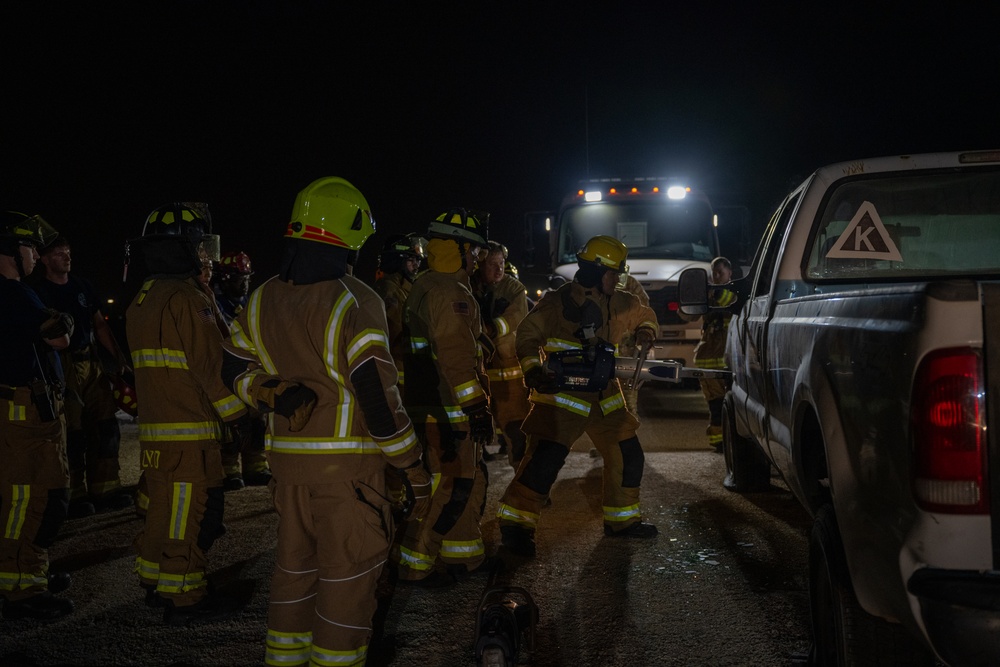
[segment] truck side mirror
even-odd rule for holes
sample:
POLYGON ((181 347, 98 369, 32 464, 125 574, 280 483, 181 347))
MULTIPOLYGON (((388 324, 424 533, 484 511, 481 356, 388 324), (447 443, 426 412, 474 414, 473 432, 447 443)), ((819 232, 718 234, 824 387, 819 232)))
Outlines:
POLYGON ((708 274, 703 268, 690 268, 683 271, 680 275, 678 283, 678 295, 679 309, 683 314, 691 316, 700 316, 708 312, 708 274))

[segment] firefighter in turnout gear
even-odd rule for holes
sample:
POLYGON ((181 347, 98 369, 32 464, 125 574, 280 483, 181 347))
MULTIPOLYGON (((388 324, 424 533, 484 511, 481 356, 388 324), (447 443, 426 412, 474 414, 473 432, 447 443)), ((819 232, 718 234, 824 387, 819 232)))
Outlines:
POLYGON ((424 448, 427 464, 435 483, 429 515, 422 521, 408 521, 404 529, 396 555, 400 583, 432 587, 451 582, 454 576, 485 569, 486 555, 479 524, 486 497, 486 467, 482 460, 483 446, 493 438, 493 424, 487 401, 487 382, 483 369, 482 345, 490 346, 489 339, 482 335, 479 309, 468 280, 480 251, 487 245, 487 216, 453 208, 430 223, 428 231, 428 270, 417 279, 406 302, 406 328, 411 346, 404 359, 406 377, 422 379, 419 386, 408 384, 404 392, 404 401, 424 448), (439 560, 445 572, 435 569, 439 560))
POLYGON ((480 263, 472 278, 473 291, 479 303, 484 331, 492 341, 495 352, 486 365, 489 383, 490 409, 494 419, 501 452, 505 451, 510 465, 516 469, 525 452, 525 437, 520 427, 529 410, 528 391, 523 382, 523 376, 515 347, 515 330, 527 314, 528 306, 525 286, 514 277, 505 273, 505 265, 508 253, 506 246, 490 240, 486 256, 480 263))
POLYGON ((405 303, 426 255, 425 250, 426 240, 414 234, 392 236, 385 242, 379 256, 378 277, 373 287, 385 304, 391 353, 398 370, 400 386, 404 383, 403 366, 403 359, 407 341, 403 334, 403 318, 405 303))
POLYGON ((93 514, 95 510, 121 509, 133 506, 132 497, 122 488, 119 473, 120 428, 116 417, 117 407, 112 392, 111 379, 104 369, 97 346, 103 347, 114 365, 113 376, 131 372, 128 361, 114 337, 98 306, 96 293, 90 283, 71 272, 72 257, 70 244, 63 236, 41 251, 40 262, 44 268, 43 275, 31 283, 46 306, 73 315, 75 327, 70 346, 59 352, 66 384, 65 414, 67 426, 67 452, 70 474, 70 496, 69 519, 93 514))
MULTIPOLYGON (((223 447, 223 466, 226 478, 224 484, 227 491, 238 490, 247 486, 266 486, 272 477, 265 453, 264 436, 266 425, 262 415, 251 407, 247 427, 240 432, 227 434, 227 442, 223 447)), ((250 279, 254 272, 249 255, 241 251, 222 253, 219 262, 214 262, 210 284, 218 309, 228 331, 238 315, 245 307, 248 299, 250 279)))
POLYGON ((50 351, 68 348, 73 328, 72 316, 47 309, 33 290, 22 282, 38 261, 38 250, 54 240, 57 234, 41 217, 6 211, 0 214, 0 300, 4 305, 4 316, 0 325, 0 513, 0 597, 3 601, 2 616, 8 620, 27 618, 50 621, 73 611, 73 601, 53 595, 69 587, 70 575, 49 573, 48 547, 54 542, 68 508, 68 480, 61 389, 50 351))
MULTIPOLYGON (((727 367, 724 358, 728 326, 732 313, 726 308, 737 302, 736 292, 720 287, 729 283, 732 278, 731 264, 726 257, 717 257, 711 262, 712 284, 718 286, 710 288, 709 297, 710 309, 703 317, 702 337, 694 353, 694 365, 699 368, 714 370, 723 370, 727 367)), ((719 453, 723 451, 722 407, 728 384, 725 379, 700 379, 700 385, 709 409, 710 421, 706 431, 709 446, 719 453)))
POLYGON ((213 304, 198 282, 205 256, 218 258, 218 237, 211 234, 211 224, 195 209, 177 203, 159 207, 148 216, 140 239, 131 242, 142 256, 149 274, 128 309, 126 327, 139 403, 140 462, 148 496, 145 524, 136 541, 137 551, 136 570, 149 606, 164 608, 164 621, 171 624, 209 621, 230 615, 238 607, 233 599, 208 589, 206 553, 222 531, 224 503, 220 441, 224 423, 232 424, 246 417, 246 407, 222 381, 222 337, 213 312, 213 304))
POLYGON ((634 333, 636 345, 647 348, 653 343, 656 326, 655 312, 633 295, 615 288, 626 269, 627 246, 611 236, 598 236, 590 239, 577 256, 579 269, 573 281, 546 295, 521 323, 516 332, 516 346, 526 385, 532 389, 532 408, 522 427, 527 436, 527 451, 515 475, 501 499, 498 514, 503 546, 508 553, 528 557, 535 556, 535 531, 543 505, 570 449, 581 435, 588 434, 603 459, 603 499, 604 531, 607 536, 654 537, 657 531, 654 525, 642 522, 639 495, 645 457, 636 434, 638 419, 627 410, 619 381, 613 378, 606 388, 592 393, 560 389, 541 366, 547 353, 605 343, 617 346, 628 332, 634 333))
POLYGON ((272 495, 279 518, 275 567, 271 580, 265 660, 267 665, 363 665, 366 659, 376 605, 375 589, 393 541, 393 518, 385 487, 385 464, 393 466, 411 491, 415 520, 425 514, 430 492, 430 478, 423 464, 420 447, 397 390, 397 370, 390 356, 384 307, 376 292, 352 275, 353 259, 375 227, 364 195, 343 178, 327 177, 314 181, 298 194, 286 232, 279 274, 256 289, 236 321, 227 349, 232 382, 243 401, 270 413, 267 445, 273 476, 272 495), (302 425, 300 411, 317 406, 311 419, 302 425), (294 377, 301 385, 281 381, 281 377, 294 377))

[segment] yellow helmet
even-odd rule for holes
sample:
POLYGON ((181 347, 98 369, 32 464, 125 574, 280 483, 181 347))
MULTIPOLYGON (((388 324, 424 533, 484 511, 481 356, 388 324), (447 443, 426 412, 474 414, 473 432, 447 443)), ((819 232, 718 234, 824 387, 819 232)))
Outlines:
POLYGON ((323 177, 311 183, 298 194, 293 207, 292 216, 285 233, 285 237, 313 241, 358 251, 375 229, 369 205, 361 192, 345 179, 337 177, 323 177))
POLYGON ((590 239, 577 255, 578 262, 589 263, 604 268, 620 272, 626 272, 627 248, 624 243, 611 236, 601 235, 590 239))
POLYGON ((441 238, 467 242, 481 247, 487 245, 489 213, 477 213, 461 208, 455 208, 438 216, 435 221, 430 223, 427 234, 428 238, 441 238))

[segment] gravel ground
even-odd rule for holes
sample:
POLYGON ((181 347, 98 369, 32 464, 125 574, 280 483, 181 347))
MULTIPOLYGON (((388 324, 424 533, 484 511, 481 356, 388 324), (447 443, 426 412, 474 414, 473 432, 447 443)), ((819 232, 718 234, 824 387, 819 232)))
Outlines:
MULTIPOLYGON (((486 576, 470 577, 443 591, 381 586, 382 608, 368 664, 421 667, 473 665, 477 608, 487 585, 514 585, 527 591, 540 609, 533 651, 521 650, 521 662, 544 666, 629 665, 781 665, 801 663, 809 645, 807 588, 805 577, 807 518, 785 489, 739 497, 721 488, 722 458, 700 446, 648 453, 643 489, 644 518, 660 527, 658 539, 641 541, 604 539, 600 517, 601 460, 590 456, 586 438, 573 450, 551 493, 553 504, 542 513, 536 560, 511 564, 491 581, 486 576)), ((240 666, 262 664, 269 579, 273 563, 277 519, 265 488, 249 488, 227 495, 227 533, 210 552, 210 570, 218 586, 248 601, 241 614, 226 622, 186 629, 163 626, 159 613, 144 606, 134 573, 132 542, 141 525, 129 509, 68 522, 50 553, 53 568, 71 571, 76 612, 51 624, 0 620, 0 667, 47 665, 240 666)), ((498 545, 499 531, 493 515, 500 494, 513 474, 505 462, 490 462, 491 483, 483 530, 490 551, 498 545)), ((134 424, 123 422, 123 461, 138 460, 134 424)), ((645 421, 643 429, 672 426, 668 419, 645 421)), ((123 469, 123 482, 134 484, 138 471, 123 469)))

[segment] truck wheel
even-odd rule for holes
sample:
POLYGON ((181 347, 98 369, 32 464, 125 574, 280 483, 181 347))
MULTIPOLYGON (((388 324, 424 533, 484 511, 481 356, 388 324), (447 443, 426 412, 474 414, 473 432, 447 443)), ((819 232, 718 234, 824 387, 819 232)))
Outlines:
POLYGON ((910 665, 931 666, 935 664, 935 658, 905 631, 902 625, 888 622, 867 613, 860 605, 854 593, 832 504, 825 504, 817 512, 810 536, 809 566, 810 572, 810 606, 813 635, 813 640, 808 663, 815 666, 896 665, 910 665))
POLYGON ((769 490, 771 466, 766 456, 754 442, 739 435, 735 427, 735 418, 730 396, 728 393, 723 402, 722 415, 724 457, 726 465, 726 474, 723 484, 726 489, 736 492, 756 492, 769 490))

